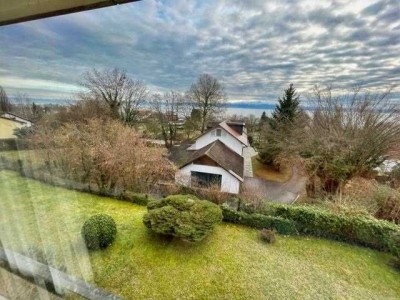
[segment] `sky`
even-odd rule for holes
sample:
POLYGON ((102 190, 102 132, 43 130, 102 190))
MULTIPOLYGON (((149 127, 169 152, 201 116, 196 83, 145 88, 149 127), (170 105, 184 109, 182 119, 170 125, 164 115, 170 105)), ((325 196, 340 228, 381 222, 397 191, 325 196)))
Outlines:
MULTIPOLYGON (((138 2, 0 27, 0 84, 11 97, 20 92, 34 99, 72 99, 81 88, 79 84, 83 73, 94 68, 102 70, 117 67, 126 70, 132 78, 143 80, 152 92, 162 92, 170 90, 185 92, 200 74, 208 73, 215 77, 224 85, 229 101, 260 101, 274 103, 291 82, 303 97, 309 93, 313 85, 330 85, 344 92, 358 84, 373 91, 380 91, 389 85, 400 84, 400 0, 369 1, 365 0, 335 0, 331 1, 297 0, 276 1, 254 0, 239 1, 225 0, 144 0, 138 2)), ((396 99, 400 94, 398 86, 394 93, 396 99)))

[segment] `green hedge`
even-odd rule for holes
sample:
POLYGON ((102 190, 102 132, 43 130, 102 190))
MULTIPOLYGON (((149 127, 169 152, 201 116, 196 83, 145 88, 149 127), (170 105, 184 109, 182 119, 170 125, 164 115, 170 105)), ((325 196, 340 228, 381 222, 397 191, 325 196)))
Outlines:
POLYGON ((237 211, 225 206, 222 206, 223 218, 224 221, 234 223, 245 225, 259 229, 276 229, 277 233, 288 235, 297 233, 295 223, 289 220, 279 217, 265 215, 259 214, 250 214, 243 212, 237 211))
POLYGON ((338 240, 361 245, 384 251, 389 251, 392 242, 393 234, 400 231, 400 227, 393 223, 365 216, 351 216, 339 215, 305 206, 297 206, 275 205, 271 207, 270 212, 272 215, 281 217, 295 222, 297 230, 302 234, 310 235, 338 240))
POLYGON ((124 192, 121 196, 122 199, 139 205, 145 206, 150 202, 154 200, 156 200, 147 194, 136 193, 132 192, 124 192))
POLYGON ((398 233, 393 234, 392 238, 391 245, 390 244, 392 254, 399 260, 400 263, 400 232, 396 232, 398 233))
POLYGON ((292 221, 300 234, 308 235, 327 238, 356 244, 384 251, 389 251, 392 243, 393 234, 400 232, 400 227, 393 223, 366 216, 353 216, 339 215, 319 209, 314 207, 289 205, 270 203, 257 213, 250 213, 248 214, 257 216, 260 214, 267 216, 277 217, 292 221))

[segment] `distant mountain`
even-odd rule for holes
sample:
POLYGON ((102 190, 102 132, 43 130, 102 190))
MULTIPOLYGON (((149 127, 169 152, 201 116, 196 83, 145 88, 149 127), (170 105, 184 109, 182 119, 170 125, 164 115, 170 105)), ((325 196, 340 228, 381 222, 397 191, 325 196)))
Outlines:
POLYGON ((227 107, 234 108, 238 108, 257 109, 261 109, 270 110, 274 109, 276 104, 261 102, 253 102, 247 101, 245 102, 239 101, 237 102, 229 102, 227 103, 227 107))

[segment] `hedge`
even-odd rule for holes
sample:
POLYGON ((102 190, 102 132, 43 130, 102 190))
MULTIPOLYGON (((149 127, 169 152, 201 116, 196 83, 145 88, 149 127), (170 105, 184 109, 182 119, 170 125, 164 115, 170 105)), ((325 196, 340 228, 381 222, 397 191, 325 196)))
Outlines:
POLYGON ((147 204, 155 199, 150 196, 151 195, 146 194, 136 193, 127 191, 123 193, 122 193, 120 197, 123 200, 128 201, 134 203, 138 205, 146 206, 147 204))
MULTIPOLYGON (((393 235, 400 232, 400 227, 393 223, 367 216, 353 216, 339 215, 308 206, 301 206, 278 204, 269 204, 258 213, 240 213, 243 214, 253 216, 252 219, 260 219, 259 215, 282 218, 293 222, 299 234, 315 236, 356 244, 384 251, 389 251, 393 242, 393 235)), ((245 222, 250 226, 249 222, 245 222)))
POLYGON ((393 234, 400 231, 400 227, 393 223, 387 221, 381 220, 366 216, 351 216, 339 215, 319 210, 311 207, 301 206, 273 205, 269 211, 272 215, 281 217, 295 222, 297 230, 302 234, 310 235, 338 240, 361 245, 384 251, 389 251, 392 240, 393 234))
POLYGON ((256 214, 250 214, 234 210, 229 207, 222 205, 223 220, 227 222, 240 224, 245 225, 259 229, 275 229, 278 233, 286 235, 295 234, 297 233, 295 223, 289 220, 279 217, 265 215, 254 213, 256 214))

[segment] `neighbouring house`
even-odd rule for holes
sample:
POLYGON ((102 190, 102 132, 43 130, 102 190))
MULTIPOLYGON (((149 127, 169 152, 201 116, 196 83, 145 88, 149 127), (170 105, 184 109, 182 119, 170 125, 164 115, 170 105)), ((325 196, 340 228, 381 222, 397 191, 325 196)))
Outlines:
POLYGON ((243 122, 234 122, 224 121, 210 128, 196 139, 192 145, 187 149, 190 153, 188 159, 181 165, 176 173, 175 178, 177 182, 186 186, 208 188, 206 187, 217 186, 220 191, 229 193, 238 194, 240 190, 240 186, 244 179, 244 164, 243 149, 249 146, 247 135, 247 131, 243 122))
POLYGON ((0 116, 0 139, 12 139, 17 138, 14 133, 14 130, 17 129, 24 127, 31 127, 33 123, 30 121, 22 117, 15 115, 11 113, 5 113, 1 115, 0 116))

